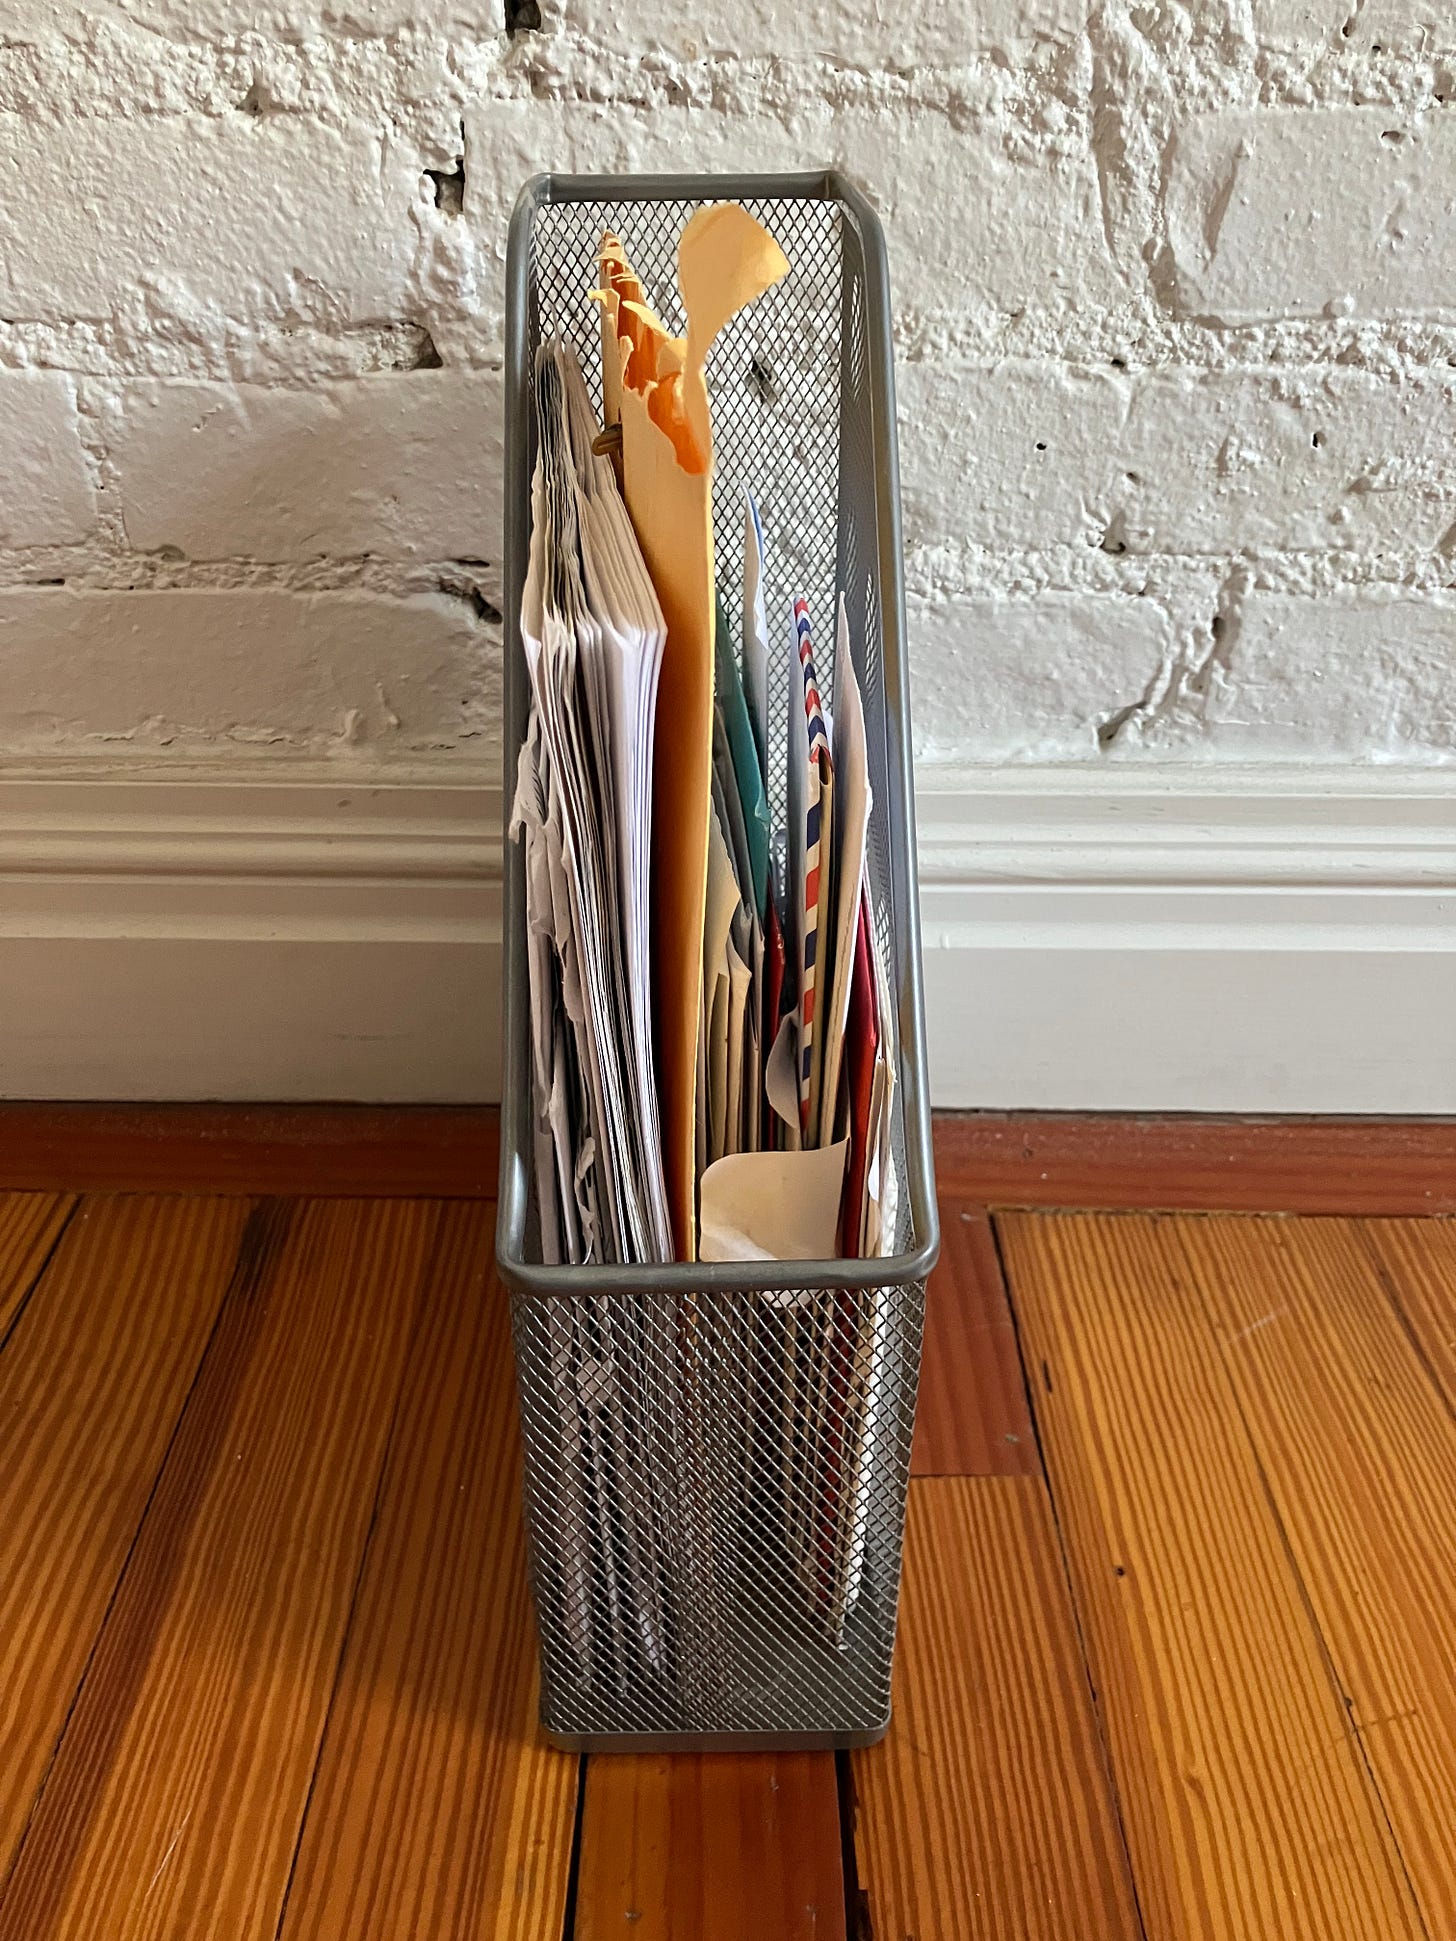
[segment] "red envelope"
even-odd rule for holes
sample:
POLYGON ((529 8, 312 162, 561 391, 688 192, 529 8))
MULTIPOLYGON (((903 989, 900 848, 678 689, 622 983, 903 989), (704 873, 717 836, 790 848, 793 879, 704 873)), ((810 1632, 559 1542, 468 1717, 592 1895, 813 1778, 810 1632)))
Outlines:
POLYGON ((840 1225, 840 1252, 845 1257, 858 1257, 867 1171, 869 1122, 879 1034, 871 949, 870 910, 867 892, 862 892, 846 1026, 843 1066, 848 1095, 850 1147, 840 1225))

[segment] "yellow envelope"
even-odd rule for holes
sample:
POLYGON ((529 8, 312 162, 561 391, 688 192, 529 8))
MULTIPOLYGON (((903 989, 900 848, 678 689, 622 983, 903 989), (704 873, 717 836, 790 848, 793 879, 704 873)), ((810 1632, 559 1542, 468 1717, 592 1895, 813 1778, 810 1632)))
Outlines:
POLYGON ((686 338, 673 337, 651 308, 616 236, 604 234, 600 257, 605 422, 622 425, 621 463, 625 500, 666 621, 666 643, 659 681, 654 745, 652 893, 654 1008, 667 1194, 678 1258, 696 1259, 695 1165, 698 1063, 711 786, 715 598, 711 508, 712 435, 703 365, 717 333, 740 309, 786 275, 789 265, 774 239, 739 205, 724 202, 701 209, 689 220, 678 242, 678 285, 689 324, 686 338))

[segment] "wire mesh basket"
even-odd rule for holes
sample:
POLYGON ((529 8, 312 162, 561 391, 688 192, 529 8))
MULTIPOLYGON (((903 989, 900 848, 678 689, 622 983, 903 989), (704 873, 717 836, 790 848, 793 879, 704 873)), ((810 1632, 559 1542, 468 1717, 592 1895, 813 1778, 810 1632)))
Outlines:
MULTIPOLYGON (((542 1265, 533 1195, 523 854, 507 836, 499 1266, 510 1291, 524 1452, 525 1510, 541 1646, 543 1727, 570 1747, 841 1746, 873 1742, 886 1728, 926 1277, 938 1250, 925 1072, 889 298, 883 236, 871 208, 841 176, 535 177, 512 218, 508 263, 506 459, 506 773, 525 735, 529 698, 519 628, 535 447, 530 376, 541 335, 559 333, 578 344, 600 408, 596 310, 590 303, 602 230, 613 229, 668 327, 684 329, 675 280, 677 237, 703 202, 738 200, 776 236, 792 266, 783 281, 727 324, 706 369, 715 440, 714 527, 720 577, 741 558, 745 487, 755 494, 772 543, 765 567, 767 610, 775 627, 798 593, 826 617, 843 590, 864 706, 873 802, 865 867, 872 919, 897 1000, 898 1064, 885 1209, 892 1250, 885 1258, 636 1267, 542 1265)), ((786 819, 785 749, 769 745, 767 787, 776 824, 786 819)), ((791 657, 775 660, 770 718, 785 719, 791 657)))

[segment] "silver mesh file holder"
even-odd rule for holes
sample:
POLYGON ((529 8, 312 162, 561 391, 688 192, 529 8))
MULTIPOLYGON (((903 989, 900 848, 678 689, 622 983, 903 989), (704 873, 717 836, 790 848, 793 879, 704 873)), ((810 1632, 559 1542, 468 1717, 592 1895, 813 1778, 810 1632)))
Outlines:
MULTIPOLYGON (((873 801, 866 870, 875 929, 897 995, 899 1056, 887 1197, 895 1251, 881 1260, 548 1268, 541 1263, 533 1191, 523 855, 506 836, 504 1049, 498 1260, 510 1293, 524 1454, 524 1502, 541 1649, 543 1727, 569 1747, 849 1746, 874 1741, 886 1730, 926 1279, 938 1249, 926 1089, 889 295, 882 229, 866 201, 834 172, 784 177, 536 177, 522 192, 511 226, 507 270, 505 671, 507 776, 525 733, 529 699, 519 631, 535 448, 529 375, 541 335, 560 332, 577 344, 600 405, 594 284, 601 231, 615 230, 665 322, 685 328, 675 287, 676 243, 686 218, 706 201, 742 201, 777 238, 791 263, 789 276, 725 327, 708 362, 715 442, 714 527, 719 576, 736 619, 745 487, 756 494, 769 542, 765 591, 776 672, 769 719, 786 718, 791 598, 803 592, 817 617, 821 679, 832 697, 832 611, 843 589, 865 707, 873 801)), ((777 823, 785 820, 784 748, 769 749, 769 800, 777 823)))

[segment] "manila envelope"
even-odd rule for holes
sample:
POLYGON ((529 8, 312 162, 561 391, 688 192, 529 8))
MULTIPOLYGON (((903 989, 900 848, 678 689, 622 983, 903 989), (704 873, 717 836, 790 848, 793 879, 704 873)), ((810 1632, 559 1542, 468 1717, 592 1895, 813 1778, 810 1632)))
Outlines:
POLYGON ((666 642, 658 689, 653 773, 652 964, 666 1187, 678 1259, 696 1258, 695 1153, 704 920, 711 797, 715 595, 711 506, 712 439, 704 365, 714 339, 731 317, 787 274, 788 262, 773 239, 740 205, 725 203, 703 207, 687 222, 678 244, 678 286, 689 325, 685 338, 673 336, 652 310, 616 236, 604 234, 600 257, 605 423, 620 423, 623 494, 666 621, 666 642))

